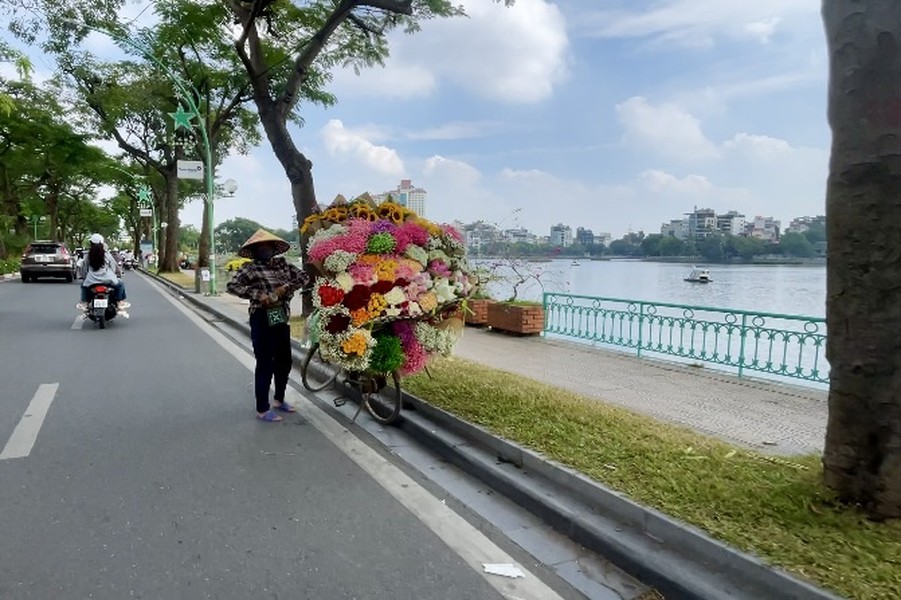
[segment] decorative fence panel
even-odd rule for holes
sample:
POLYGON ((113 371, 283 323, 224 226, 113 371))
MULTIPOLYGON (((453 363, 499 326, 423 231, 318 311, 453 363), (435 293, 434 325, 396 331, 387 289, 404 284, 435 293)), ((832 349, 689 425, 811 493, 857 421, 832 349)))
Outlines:
POLYGON ((823 318, 654 302, 553 293, 544 293, 543 298, 545 313, 544 333, 634 349, 638 356, 648 352, 672 356, 691 361, 704 362, 737 369, 739 377, 748 371, 821 383, 829 383, 829 368, 825 356, 826 324, 823 318))

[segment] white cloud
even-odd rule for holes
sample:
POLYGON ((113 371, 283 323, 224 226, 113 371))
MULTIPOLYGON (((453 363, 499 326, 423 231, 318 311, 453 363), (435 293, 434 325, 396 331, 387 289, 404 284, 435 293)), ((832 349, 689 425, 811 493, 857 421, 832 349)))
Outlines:
POLYGON ((706 177, 698 175, 689 175, 681 179, 669 173, 658 170, 646 170, 639 175, 638 180, 647 190, 657 193, 674 193, 682 195, 705 194, 711 191, 714 187, 706 177))
POLYGON ((402 98, 421 97, 432 93, 441 81, 449 81, 479 96, 510 103, 536 103, 551 96, 555 85, 564 80, 568 74, 567 61, 569 45, 564 16, 556 5, 545 0, 519 0, 511 7, 483 0, 463 0, 463 5, 468 14, 466 18, 437 19, 423 24, 422 32, 414 36, 391 35, 391 55, 384 68, 368 69, 357 78, 352 71, 346 70, 336 73, 334 82, 338 94, 402 98))
POLYGON ((374 144, 359 132, 345 128, 341 120, 331 119, 320 131, 326 149, 330 155, 357 162, 370 169, 383 174, 397 176, 402 176, 405 169, 402 161, 395 150, 384 146, 374 144))
POLYGON ((645 10, 598 11, 584 16, 582 26, 593 34, 605 38, 650 38, 660 42, 671 42, 689 46, 710 45, 719 37, 747 38, 750 32, 759 42, 766 42, 775 33, 777 26, 788 18, 797 17, 817 19, 819 8, 818 4, 809 0, 758 0, 751 2, 744 0, 664 0, 645 10))
POLYGON ((723 147, 728 151, 737 152, 746 157, 765 160, 772 160, 781 158, 792 152, 792 148, 787 141, 780 139, 764 135, 756 135, 745 133, 736 133, 732 139, 724 142, 723 147))
POLYGON ((478 183, 481 178, 481 174, 476 168, 469 164, 461 161, 445 158, 436 154, 426 160, 423 167, 423 175, 435 178, 444 178, 465 184, 470 185, 478 183))
POLYGON ((769 44, 776 30, 777 25, 780 23, 781 19, 777 17, 745 24, 743 28, 746 33, 751 37, 757 39, 761 44, 769 44))
POLYGON ((645 97, 635 96, 616 106, 617 113, 624 128, 624 138, 627 143, 653 150, 664 156, 686 161, 708 159, 718 156, 718 151, 714 143, 705 136, 697 119, 674 104, 651 105, 645 97))

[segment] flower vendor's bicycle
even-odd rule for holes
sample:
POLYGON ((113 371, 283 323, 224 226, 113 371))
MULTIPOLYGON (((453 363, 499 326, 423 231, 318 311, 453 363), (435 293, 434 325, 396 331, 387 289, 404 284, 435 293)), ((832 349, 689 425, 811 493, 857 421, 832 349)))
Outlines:
MULTIPOLYGON (((364 407, 374 419, 383 424, 391 424, 399 417, 402 406, 402 394, 399 371, 389 373, 393 383, 393 388, 387 386, 389 376, 375 373, 350 371, 330 362, 322 356, 320 342, 313 340, 301 367, 301 377, 304 387, 311 392, 319 392, 339 382, 346 388, 359 395, 358 409, 353 418, 352 423, 364 407), (316 358, 318 365, 319 377, 314 377, 311 365, 316 358)), ((338 407, 343 406, 350 398, 345 395, 335 399, 334 404, 338 407)), ((317 318, 311 315, 311 320, 317 318)))

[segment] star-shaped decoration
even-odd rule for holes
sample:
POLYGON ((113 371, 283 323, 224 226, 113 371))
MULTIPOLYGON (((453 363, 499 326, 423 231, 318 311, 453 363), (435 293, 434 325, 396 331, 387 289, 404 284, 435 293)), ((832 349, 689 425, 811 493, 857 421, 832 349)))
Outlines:
POLYGON ((169 113, 175 123, 176 130, 177 130, 183 127, 187 129, 191 129, 191 121, 194 117, 193 113, 186 112, 183 106, 179 105, 175 113, 169 113))
POLYGON ((142 185, 138 190, 138 199, 141 204, 149 205, 151 201, 151 192, 150 188, 146 185, 142 185))

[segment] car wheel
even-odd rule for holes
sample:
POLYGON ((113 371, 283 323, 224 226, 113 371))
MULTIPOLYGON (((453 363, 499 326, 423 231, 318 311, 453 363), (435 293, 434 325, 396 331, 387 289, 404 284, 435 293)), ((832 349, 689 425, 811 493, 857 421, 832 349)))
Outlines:
POLYGON ((74 275, 70 274, 68 274, 65 279, 66 282, 69 283, 73 282, 74 278, 74 275))
POLYGON ((29 276, 24 274, 21 274, 21 279, 22 283, 28 283, 30 280, 29 276))

